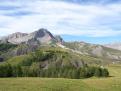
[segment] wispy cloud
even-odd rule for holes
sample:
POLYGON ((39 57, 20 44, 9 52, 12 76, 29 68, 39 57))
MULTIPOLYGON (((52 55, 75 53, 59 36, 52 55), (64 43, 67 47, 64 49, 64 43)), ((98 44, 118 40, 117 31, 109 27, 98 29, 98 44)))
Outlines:
MULTIPOLYGON (((30 0, 24 1, 18 0, 13 0, 13 2, 9 0, 8 0, 0 3, 0 35, 3 35, 18 31, 23 32, 31 32, 43 27, 43 28, 47 28, 50 31, 55 34, 59 34, 74 35, 78 36, 83 35, 83 36, 100 37, 104 37, 121 35, 121 3, 112 3, 104 5, 94 4, 80 4, 64 2, 64 0, 58 0, 60 1, 54 0, 30 0)), ((74 0, 72 1, 75 2, 79 0, 74 0)))

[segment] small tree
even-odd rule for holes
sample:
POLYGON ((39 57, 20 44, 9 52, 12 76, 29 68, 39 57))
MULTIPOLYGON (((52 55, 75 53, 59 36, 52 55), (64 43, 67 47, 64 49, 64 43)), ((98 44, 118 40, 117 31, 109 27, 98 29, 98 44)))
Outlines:
POLYGON ((4 64, 0 64, 0 77, 11 77, 12 75, 12 69, 11 65, 7 63, 2 63, 4 64))
POLYGON ((76 69, 75 73, 76 71, 75 75, 75 79, 80 79, 80 69, 76 69))

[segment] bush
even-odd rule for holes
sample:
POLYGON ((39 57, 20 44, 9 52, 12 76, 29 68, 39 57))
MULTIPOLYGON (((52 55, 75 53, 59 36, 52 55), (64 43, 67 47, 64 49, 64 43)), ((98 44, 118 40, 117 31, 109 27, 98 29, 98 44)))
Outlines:
POLYGON ((40 70, 39 65, 36 63, 34 63, 30 66, 29 71, 29 76, 34 77, 38 77, 40 74, 39 75, 40 71, 39 73, 40 70))
POLYGON ((13 75, 11 76, 16 77, 22 77, 22 73, 23 74, 21 66, 17 65, 18 66, 13 66, 12 69, 13 69, 12 72, 13 75))
POLYGON ((108 77, 109 75, 109 73, 107 69, 103 68, 101 68, 97 67, 96 69, 95 67, 95 71, 94 76, 99 77, 108 77))
POLYGON ((99 77, 103 76, 102 75, 102 71, 101 68, 95 68, 95 71, 94 76, 99 77))
POLYGON ((108 77, 109 75, 109 74, 108 70, 104 68, 103 70, 102 68, 102 77, 108 77))
POLYGON ((12 75, 12 69, 11 65, 7 63, 2 63, 4 64, 0 64, 0 77, 11 77, 12 75))

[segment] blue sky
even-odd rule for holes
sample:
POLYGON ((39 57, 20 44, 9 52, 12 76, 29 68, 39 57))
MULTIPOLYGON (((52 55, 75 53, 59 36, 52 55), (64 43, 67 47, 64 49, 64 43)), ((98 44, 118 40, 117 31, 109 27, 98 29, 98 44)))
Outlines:
POLYGON ((39 29, 40 28, 45 28, 47 29, 54 34, 59 35, 60 35, 67 41, 87 41, 85 42, 104 44, 104 43, 121 42, 121 1, 119 0, 0 0, 0 36, 4 36, 15 32, 32 32, 39 29))

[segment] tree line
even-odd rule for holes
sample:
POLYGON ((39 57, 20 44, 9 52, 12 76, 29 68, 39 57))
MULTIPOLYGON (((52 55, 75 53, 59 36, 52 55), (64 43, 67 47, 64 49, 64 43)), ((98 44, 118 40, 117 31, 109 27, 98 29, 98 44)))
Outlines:
POLYGON ((88 78, 93 76, 98 77, 108 77, 109 75, 109 73, 107 69, 106 68, 96 67, 84 67, 78 68, 66 66, 64 67, 53 67, 45 69, 40 68, 38 64, 39 63, 34 63, 30 66, 23 66, 19 65, 13 66, 8 63, 3 63, 5 64, 0 64, 0 77, 44 77, 59 78, 69 78, 73 79, 88 78))

